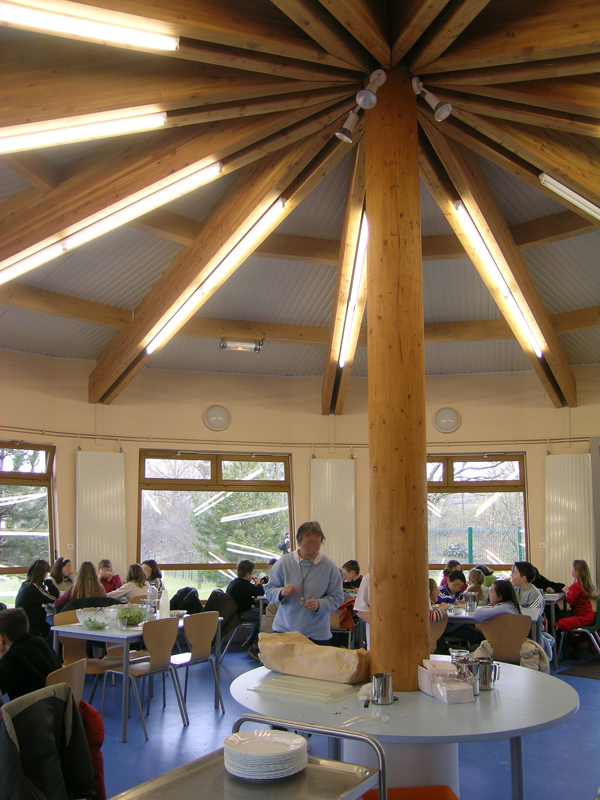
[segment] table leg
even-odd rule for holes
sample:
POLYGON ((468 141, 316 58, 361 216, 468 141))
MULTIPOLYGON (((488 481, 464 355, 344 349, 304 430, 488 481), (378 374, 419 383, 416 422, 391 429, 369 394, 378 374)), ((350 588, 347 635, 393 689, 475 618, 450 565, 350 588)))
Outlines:
POLYGON ((510 737, 511 778, 512 792, 512 800, 524 800, 525 796, 524 791, 523 752, 522 745, 522 737, 510 737))
POLYGON ((550 634, 554 637, 555 641, 553 647, 553 666, 555 673, 558 669, 558 644, 556 640, 555 615, 555 610, 556 604, 551 602, 550 607, 550 634))
POLYGON ((122 728, 121 739, 123 743, 127 742, 127 724, 129 712, 129 675, 130 653, 130 646, 128 641, 125 641, 123 649, 123 688, 122 711, 122 728))
MULTIPOLYGON (((219 617, 215 639, 215 669, 219 685, 220 685, 221 637, 221 626, 223 618, 219 617)), ((219 697, 217 687, 217 683, 215 683, 214 702, 214 707, 219 709, 219 697)))
POLYGON ((342 741, 340 738, 330 737, 328 739, 328 759, 336 761, 342 761, 342 741))
POLYGON ((56 631, 53 631, 53 648, 56 654, 59 655, 59 644, 58 631, 54 630, 56 631))

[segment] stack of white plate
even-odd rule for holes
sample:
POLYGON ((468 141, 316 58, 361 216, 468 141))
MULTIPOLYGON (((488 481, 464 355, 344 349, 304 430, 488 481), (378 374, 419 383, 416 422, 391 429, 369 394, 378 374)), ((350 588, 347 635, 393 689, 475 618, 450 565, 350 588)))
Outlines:
POLYGON ((261 730, 252 730, 232 734, 224 740, 224 760, 226 771, 238 777, 255 780, 270 780, 295 774, 305 768, 308 762, 306 740, 301 736, 285 731, 261 730))

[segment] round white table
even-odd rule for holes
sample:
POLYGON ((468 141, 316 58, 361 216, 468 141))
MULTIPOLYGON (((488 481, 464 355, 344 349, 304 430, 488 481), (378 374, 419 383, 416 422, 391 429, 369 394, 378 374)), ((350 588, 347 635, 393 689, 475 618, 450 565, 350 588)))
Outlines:
MULTIPOLYGON (((397 693, 398 700, 387 706, 370 706, 367 710, 354 696, 330 705, 257 692, 253 689, 271 673, 263 667, 246 672, 233 681, 230 688, 233 697, 241 706, 263 715, 335 727, 339 727, 353 717, 365 717, 354 722, 349 729, 371 734, 384 746, 387 758, 388 786, 405 786, 447 784, 459 795, 458 766, 458 743, 505 738, 510 739, 512 800, 524 800, 522 736, 559 725, 575 715, 579 707, 579 697, 572 687, 557 678, 524 668, 502 663, 500 679, 493 690, 481 692, 472 703, 447 705, 421 692, 397 693), (388 721, 382 721, 373 714, 388 715, 388 721)), ((344 761, 370 765, 371 759, 365 751, 358 751, 356 746, 344 746, 344 761)))

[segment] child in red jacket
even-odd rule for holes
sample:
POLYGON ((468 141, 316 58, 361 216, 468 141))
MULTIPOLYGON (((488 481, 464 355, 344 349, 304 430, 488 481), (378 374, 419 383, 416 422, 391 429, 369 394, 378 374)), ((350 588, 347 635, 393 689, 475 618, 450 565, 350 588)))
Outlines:
POLYGON ((597 591, 592 581, 589 568, 585 560, 575 560, 572 565, 571 575, 575 579, 567 591, 566 598, 572 610, 571 614, 559 620, 556 624, 557 629, 563 631, 573 630, 580 627, 595 624, 595 614, 592 608, 591 599, 597 596, 597 591))

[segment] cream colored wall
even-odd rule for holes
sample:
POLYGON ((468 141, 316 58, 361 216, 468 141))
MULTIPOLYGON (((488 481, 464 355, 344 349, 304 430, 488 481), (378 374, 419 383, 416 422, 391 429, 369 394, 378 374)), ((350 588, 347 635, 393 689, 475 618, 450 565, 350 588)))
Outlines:
MULTIPOLYGON (((311 456, 348 458, 352 452, 356 458, 356 554, 365 571, 368 559, 368 467, 367 380, 352 379, 344 414, 336 419, 323 417, 320 413, 320 378, 266 378, 144 370, 110 407, 87 404, 87 377, 93 366, 88 362, 46 358, 4 351, 1 355, 0 430, 1 438, 53 443, 57 446, 56 477, 58 537, 61 555, 75 540, 75 453, 78 448, 95 451, 125 450, 128 553, 130 561, 136 557, 138 494, 138 460, 140 447, 173 447, 292 453, 295 523, 308 519, 310 503, 310 462, 311 456), (203 425, 203 409, 214 403, 226 405, 232 416, 231 426, 218 438, 203 425)), ((543 570, 545 562, 541 544, 544 540, 544 460, 547 450, 554 454, 588 451, 587 437, 600 435, 600 367, 575 367, 580 405, 574 409, 554 409, 533 373, 433 377, 427 379, 427 425, 428 453, 525 451, 527 462, 531 559, 543 570), (437 408, 448 405, 458 409, 463 421, 457 433, 444 437, 434 429, 431 421, 437 408)))

